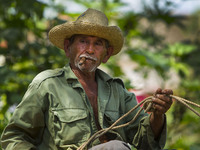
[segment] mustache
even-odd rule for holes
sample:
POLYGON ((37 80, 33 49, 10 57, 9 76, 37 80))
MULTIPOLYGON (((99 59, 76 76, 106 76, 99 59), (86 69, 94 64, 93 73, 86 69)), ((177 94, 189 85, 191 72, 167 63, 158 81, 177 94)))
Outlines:
POLYGON ((80 54, 80 59, 84 57, 87 59, 91 59, 92 60, 97 61, 97 58, 89 55, 87 54, 82 54, 81 56, 80 54))

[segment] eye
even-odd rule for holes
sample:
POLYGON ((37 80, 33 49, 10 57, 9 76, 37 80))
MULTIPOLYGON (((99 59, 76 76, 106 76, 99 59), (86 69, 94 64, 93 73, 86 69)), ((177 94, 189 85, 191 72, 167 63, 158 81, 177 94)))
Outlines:
POLYGON ((103 45, 103 42, 101 41, 97 41, 95 44, 99 46, 103 45))
POLYGON ((81 44, 82 43, 86 43, 86 40, 84 39, 80 39, 81 44))

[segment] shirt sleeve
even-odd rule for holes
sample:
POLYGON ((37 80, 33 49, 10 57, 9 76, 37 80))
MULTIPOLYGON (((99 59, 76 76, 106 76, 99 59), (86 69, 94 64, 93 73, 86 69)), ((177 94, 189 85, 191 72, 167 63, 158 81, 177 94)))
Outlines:
POLYGON ((40 143, 42 136, 44 128, 44 111, 42 107, 43 106, 42 101, 42 99, 37 88, 30 84, 29 88, 23 98, 22 101, 17 107, 9 123, 6 128, 5 128, 1 138, 1 144, 3 149, 8 150, 17 150, 22 149, 31 150, 35 150, 38 143, 40 143))
MULTIPOLYGON (((166 115, 165 118, 164 125, 161 133, 159 138, 155 140, 154 138, 154 134, 151 128, 150 123, 150 114, 144 113, 144 111, 142 111, 134 123, 133 123, 126 128, 126 133, 128 141, 131 144, 138 149, 153 150, 158 150, 162 149, 165 145, 166 139, 166 115)), ((126 99, 125 97, 126 112, 127 112, 131 109, 137 105, 137 103, 136 98, 134 94, 129 92, 125 90, 126 99)), ((138 107, 133 113, 129 115, 128 119, 126 122, 131 120, 136 114, 139 109, 138 107)))
POLYGON ((165 122, 161 133, 159 138, 157 139, 154 138, 154 134, 151 128, 150 123, 150 115, 146 117, 145 117, 140 121, 139 126, 137 132, 134 137, 132 143, 137 149, 154 150, 159 150, 164 148, 166 140, 166 116, 165 118, 165 122))

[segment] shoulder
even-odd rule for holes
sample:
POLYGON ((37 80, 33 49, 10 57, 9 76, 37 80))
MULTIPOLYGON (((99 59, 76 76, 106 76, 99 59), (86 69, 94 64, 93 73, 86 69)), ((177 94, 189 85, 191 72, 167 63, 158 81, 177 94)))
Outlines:
POLYGON ((51 70, 51 69, 43 71, 37 75, 35 77, 32 81, 31 84, 33 84, 37 86, 38 86, 43 82, 48 79, 58 77, 62 75, 64 71, 62 68, 57 69, 51 70))
POLYGON ((122 87, 125 88, 125 86, 123 80, 119 78, 112 78, 112 80, 110 82, 114 83, 112 84, 117 84, 117 85, 122 87))

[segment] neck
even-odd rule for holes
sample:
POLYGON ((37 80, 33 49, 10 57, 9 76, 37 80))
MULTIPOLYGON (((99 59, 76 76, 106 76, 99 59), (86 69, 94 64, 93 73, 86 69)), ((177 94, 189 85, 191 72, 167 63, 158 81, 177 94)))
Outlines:
POLYGON ((71 67, 72 70, 77 77, 80 82, 84 82, 89 84, 90 83, 95 82, 95 71, 91 72, 84 72, 77 68, 71 67))

